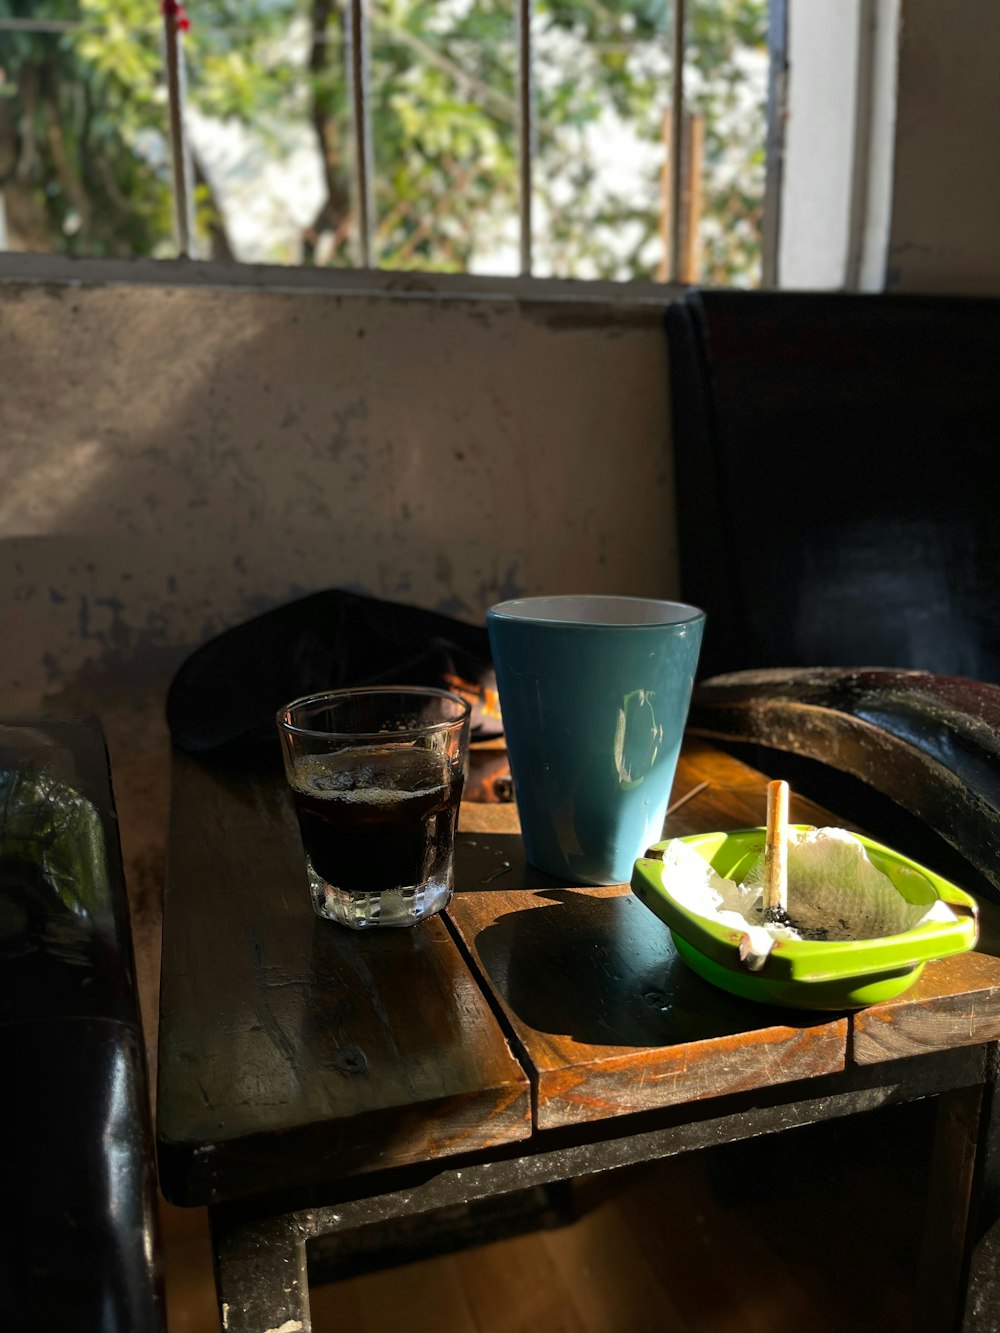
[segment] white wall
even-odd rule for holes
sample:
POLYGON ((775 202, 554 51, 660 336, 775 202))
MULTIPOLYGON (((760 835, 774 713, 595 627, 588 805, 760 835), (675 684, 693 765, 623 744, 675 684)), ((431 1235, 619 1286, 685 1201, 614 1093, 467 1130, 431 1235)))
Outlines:
POLYGON ((780 287, 844 290, 930 292, 983 295, 1000 293, 1000 3, 985 0, 788 0, 787 131, 781 194, 778 278, 780 287))
POLYGON ((784 288, 840 289, 844 284, 851 234, 852 175, 857 91, 859 0, 789 0, 787 105, 778 264, 778 284, 784 288))
POLYGON ((198 289, 190 286, 89 285, 0 281, 0 539, 5 557, 0 564, 0 712, 29 713, 44 705, 98 706, 109 688, 139 689, 146 675, 159 680, 192 645, 266 607, 320 587, 349 587, 475 620, 498 598, 521 592, 587 590, 667 595, 677 592, 663 308, 653 304, 547 303, 480 297, 444 300, 409 294, 198 289))

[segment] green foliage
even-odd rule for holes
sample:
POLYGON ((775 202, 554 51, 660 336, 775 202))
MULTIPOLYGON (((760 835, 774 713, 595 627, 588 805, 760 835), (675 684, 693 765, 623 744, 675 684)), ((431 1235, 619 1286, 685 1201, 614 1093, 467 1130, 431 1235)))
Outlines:
MULTIPOLYGON (((79 26, 63 33, 0 32, 0 184, 21 243, 73 253, 118 255, 171 253, 173 230, 161 15, 156 0, 0 0, 0 17, 78 20, 79 26)), ((374 197, 378 262, 387 267, 463 270, 513 247, 518 213, 517 77, 513 0, 370 0, 370 98, 375 164, 374 197)), ((568 276, 653 277, 661 259, 665 109, 669 106, 671 0, 536 0, 536 247, 539 270, 568 276), (607 165, 614 144, 639 141, 629 175, 607 165)), ((275 158, 289 126, 307 125, 321 157, 325 202, 298 241, 272 256, 288 262, 357 263, 344 0, 187 0, 192 27, 185 39, 191 106, 200 116, 247 126, 275 158)), ((694 0, 689 4, 688 73, 689 107, 704 120, 702 278, 719 283, 754 281, 758 266, 765 124, 758 90, 766 40, 766 0, 694 0)), ((199 170, 194 208, 203 246, 228 253, 224 197, 208 170, 199 170)))
POLYGON ((154 252, 169 235, 170 201, 166 155, 150 154, 142 142, 149 126, 163 118, 155 95, 160 66, 157 25, 149 26, 149 6, 141 0, 50 0, 43 13, 28 0, 0 0, 0 17, 79 21, 83 26, 65 31, 0 33, 0 65, 4 72, 4 87, 12 87, 14 115, 0 119, 0 178, 8 205, 34 247, 76 253, 127 256, 154 252))

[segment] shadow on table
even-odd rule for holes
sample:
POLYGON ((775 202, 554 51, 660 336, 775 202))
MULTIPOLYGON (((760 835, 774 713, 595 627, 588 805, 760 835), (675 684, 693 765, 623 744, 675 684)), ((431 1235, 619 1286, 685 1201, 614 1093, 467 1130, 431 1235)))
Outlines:
POLYGON ((681 961, 666 927, 631 894, 614 889, 542 888, 520 896, 533 904, 504 914, 475 934, 475 950, 493 985, 521 1023, 538 1032, 593 1046, 655 1047, 700 1041, 774 1027, 812 1028, 823 1016, 751 1003, 729 996, 698 977, 681 961))

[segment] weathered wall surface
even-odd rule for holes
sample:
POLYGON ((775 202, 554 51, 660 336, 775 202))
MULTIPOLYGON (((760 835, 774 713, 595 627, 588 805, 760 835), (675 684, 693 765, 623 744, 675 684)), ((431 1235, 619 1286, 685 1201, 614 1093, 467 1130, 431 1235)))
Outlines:
POLYGON ((193 646, 225 627, 306 591, 343 586, 477 620, 492 601, 518 592, 586 590, 668 595, 676 591, 672 474, 668 428, 666 348, 659 305, 582 302, 554 305, 514 300, 226 288, 0 281, 0 719, 81 710, 99 715, 110 745, 147 1040, 155 1050, 160 910, 169 785, 169 751, 162 704, 172 670, 193 646))
POLYGON ((788 0, 788 94, 781 197, 779 283, 785 287, 981 295, 1000 294, 1000 6, 993 0, 862 0, 788 0))
POLYGON ((887 288, 903 291, 988 295, 1000 294, 1000 150, 1000 9, 995 0, 963 0, 958 6, 934 0, 903 0, 901 11, 898 99, 887 288))
POLYGON ((81 680, 138 689, 145 672, 159 676, 193 645, 265 607, 321 587, 345 586, 475 620, 498 598, 522 592, 587 590, 667 595, 676 591, 665 345, 659 308, 416 297, 0 282, 0 541, 0 606, 5 642, 0 664, 0 712, 29 713, 52 699, 88 701, 81 680))

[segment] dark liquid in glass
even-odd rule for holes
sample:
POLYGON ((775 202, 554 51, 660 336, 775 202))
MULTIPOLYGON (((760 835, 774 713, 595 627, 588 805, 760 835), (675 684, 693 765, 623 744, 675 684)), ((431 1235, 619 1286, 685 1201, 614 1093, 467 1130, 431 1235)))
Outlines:
POLYGON ((409 747, 353 749, 298 761, 292 781, 292 792, 305 851, 318 878, 346 893, 373 894, 443 879, 450 886, 453 839, 463 784, 463 774, 439 753, 409 747))

